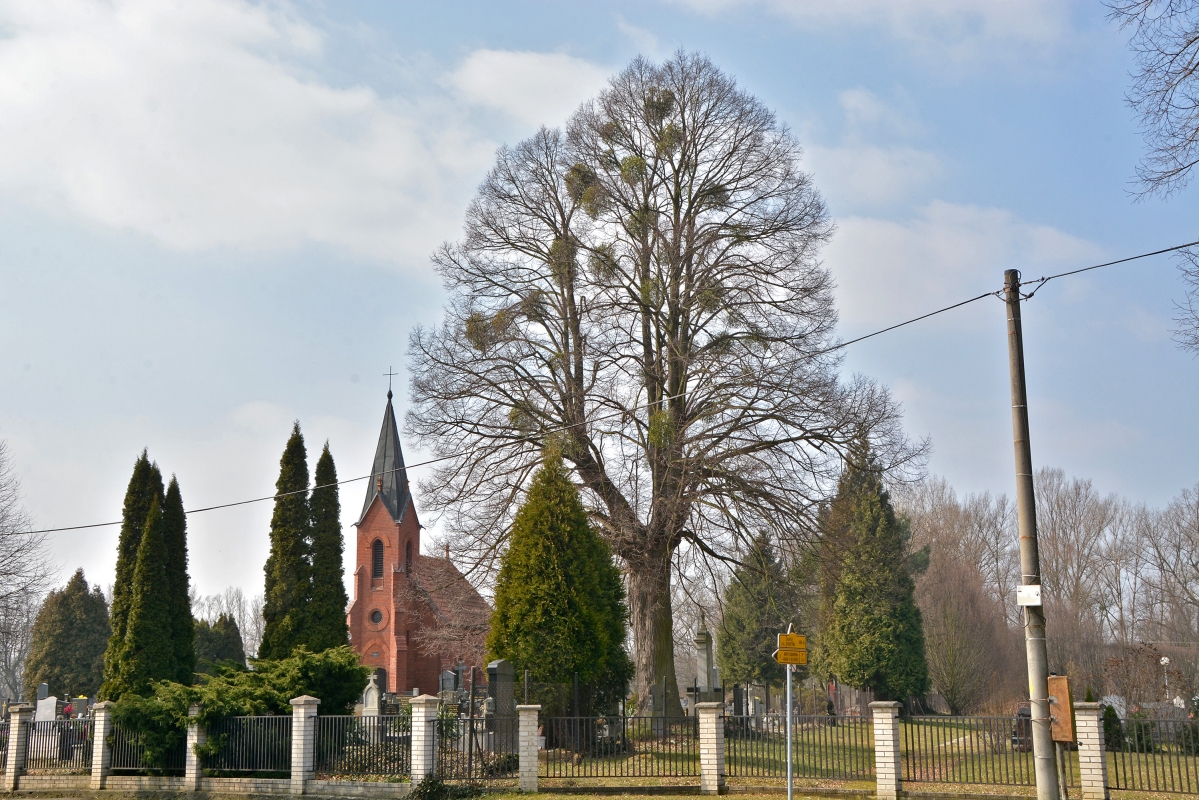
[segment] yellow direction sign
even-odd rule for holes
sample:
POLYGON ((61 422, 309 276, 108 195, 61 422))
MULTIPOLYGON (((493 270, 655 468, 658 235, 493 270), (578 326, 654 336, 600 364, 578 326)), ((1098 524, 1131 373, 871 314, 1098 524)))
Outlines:
POLYGON ((787 633, 778 634, 777 641, 777 646, 780 650, 785 649, 793 649, 806 650, 806 636, 789 632, 787 633))
POLYGON ((780 648, 775 651, 773 655, 774 659, 780 664, 807 665, 807 650, 795 648, 780 648))

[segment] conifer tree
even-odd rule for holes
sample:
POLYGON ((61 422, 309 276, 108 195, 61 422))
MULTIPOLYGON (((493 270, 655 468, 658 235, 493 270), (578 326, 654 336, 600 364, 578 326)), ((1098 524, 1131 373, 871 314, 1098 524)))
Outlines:
POLYGON ((82 569, 78 569, 63 589, 49 593, 37 614, 32 631, 29 655, 26 661, 23 682, 25 698, 36 698, 38 684, 44 682, 49 685, 50 694, 61 697, 71 694, 93 695, 100 687, 103 671, 104 655, 110 631, 108 605, 99 587, 89 588, 82 569))
POLYGON ((796 631, 803 630, 798 617, 797 596, 766 534, 762 533, 755 537, 741 565, 735 569, 725 590, 723 617, 716 634, 717 651, 716 655, 721 677, 726 684, 743 683, 770 683, 784 678, 784 668, 772 659, 778 633, 786 632, 788 624, 794 624, 796 631))
POLYGON ((176 673, 171 680, 184 684, 191 683, 196 669, 195 637, 196 633, 196 624, 192 617, 192 608, 188 588, 190 582, 187 572, 187 516, 183 509, 183 495, 179 490, 179 482, 173 474, 162 509, 163 519, 167 533, 167 590, 170 594, 171 612, 171 640, 174 644, 176 673))
POLYGON ((349 644, 349 635, 346 617, 348 600, 344 585, 343 564, 343 542, 340 521, 340 508, 336 469, 327 441, 316 464, 314 486, 310 501, 312 520, 312 553, 311 598, 309 605, 309 622, 303 641, 311 651, 316 652, 349 644))
POLYGON ((131 599, 124 647, 119 660, 121 668, 111 697, 118 699, 128 694, 148 696, 153 681, 174 680, 180 672, 174 642, 173 599, 168 587, 169 541, 168 518, 156 497, 152 502, 140 544, 131 587, 131 599))
POLYGON ((264 635, 258 654, 259 659, 286 659, 296 646, 305 642, 308 605, 311 596, 310 579, 311 572, 310 553, 311 519, 308 498, 309 475, 304 442, 297 420, 285 448, 280 464, 280 474, 276 484, 277 494, 270 532, 271 549, 265 568, 264 635))
POLYGON ((224 663, 232 663, 242 667, 246 666, 245 652, 239 629, 235 621, 226 614, 221 613, 215 622, 210 624, 207 620, 198 620, 195 624, 195 660, 197 673, 212 674, 215 666, 224 663))
POLYGON ((839 481, 837 493, 820 518, 822 588, 820 630, 813 649, 815 671, 832 676, 853 687, 872 689, 878 698, 904 700, 926 693, 929 685, 921 617, 914 599, 914 584, 909 570, 904 525, 897 519, 879 475, 864 446, 853 455, 839 481))
POLYGON ((136 463, 125 495, 119 541, 110 621, 111 632, 104 658, 104 684, 100 690, 101 699, 112 699, 118 696, 114 691, 120 674, 120 659, 123 652, 131 599, 131 588, 141 540, 151 504, 156 498, 160 503, 164 499, 163 478, 156 464, 150 462, 147 450, 143 450, 136 463))
POLYGON ((623 695, 632 670, 624 646, 628 617, 623 585, 609 550, 588 522, 586 512, 560 458, 551 455, 535 475, 526 498, 515 518, 496 584, 495 607, 487 640, 488 657, 509 659, 519 673, 528 668, 536 681, 566 683, 577 673, 581 683, 596 685, 599 705, 609 705, 623 695))

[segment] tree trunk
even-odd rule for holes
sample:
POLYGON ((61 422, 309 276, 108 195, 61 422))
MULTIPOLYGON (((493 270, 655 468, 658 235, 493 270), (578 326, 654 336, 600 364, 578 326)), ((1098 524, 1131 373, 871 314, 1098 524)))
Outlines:
POLYGON ((664 558, 629 566, 628 595, 635 654, 635 688, 638 700, 637 713, 651 713, 655 716, 681 716, 682 711, 677 689, 673 645, 673 624, 670 585, 669 558, 664 558), (662 687, 664 678, 666 687, 665 702, 658 704, 649 712, 649 699, 655 687, 662 687))

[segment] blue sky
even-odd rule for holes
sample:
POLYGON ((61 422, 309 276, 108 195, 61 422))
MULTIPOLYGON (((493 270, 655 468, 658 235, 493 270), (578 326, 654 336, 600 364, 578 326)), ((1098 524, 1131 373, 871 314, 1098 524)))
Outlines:
MULTIPOLYGON (((679 48, 703 52, 775 110, 796 135, 839 228, 823 259, 835 276, 845 338, 999 287, 1005 267, 1036 276, 1197 239, 1195 191, 1134 203, 1128 184, 1143 145, 1123 98, 1132 62, 1099 2, 952 0, 686 0, 632 3, 189 2, 10 0, 0 6, 0 433, 9 442, 31 514, 44 528, 116 519, 131 465, 142 446, 180 483, 190 508, 270 494, 291 420, 300 419, 312 454, 328 438, 343 478, 368 471, 391 365, 399 369, 397 400, 406 398, 405 348, 412 326, 436 322, 444 296, 427 258, 436 245, 457 235, 463 211, 498 147, 559 123, 636 54, 659 59, 679 48)), ((1199 479, 1199 364, 1170 342, 1173 308, 1184 290, 1171 260, 1159 258, 1051 283, 1024 309, 1034 458, 1141 502, 1160 504, 1199 479)), ((1013 491, 1003 305, 990 299, 848 349, 844 368, 878 378, 903 401, 909 433, 933 439, 930 468, 962 491, 1013 491)), ((192 576, 203 593, 235 585, 261 592, 270 506, 259 504, 190 519, 192 576)), ((66 573, 82 565, 91 581, 111 582, 117 530, 109 528, 53 535, 54 562, 66 573)), ((347 533, 365 488, 356 483, 342 493, 347 533)))

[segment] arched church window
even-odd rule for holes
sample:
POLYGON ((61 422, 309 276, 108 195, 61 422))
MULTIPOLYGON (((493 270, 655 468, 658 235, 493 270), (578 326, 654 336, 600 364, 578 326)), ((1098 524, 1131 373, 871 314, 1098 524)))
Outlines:
POLYGON ((410 541, 406 543, 405 552, 405 571, 406 573, 410 572, 412 557, 412 543, 410 541))
POLYGON ((372 543, 372 579, 382 579, 384 571, 384 546, 381 540, 377 539, 372 543))

